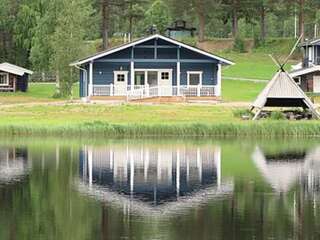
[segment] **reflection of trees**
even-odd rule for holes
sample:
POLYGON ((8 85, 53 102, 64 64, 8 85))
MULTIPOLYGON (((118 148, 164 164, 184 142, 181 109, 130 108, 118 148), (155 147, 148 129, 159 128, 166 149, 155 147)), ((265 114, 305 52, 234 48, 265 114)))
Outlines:
POLYGON ((0 189, 0 194, 1 198, 0 205, 0 239, 89 239, 95 238, 94 234, 99 227, 91 224, 96 222, 100 215, 99 208, 94 204, 83 200, 72 188, 73 175, 76 173, 77 153, 69 148, 62 148, 56 152, 55 147, 49 147, 41 151, 37 150, 29 152, 29 158, 32 158, 32 168, 28 176, 25 180, 14 185, 10 185, 0 189))

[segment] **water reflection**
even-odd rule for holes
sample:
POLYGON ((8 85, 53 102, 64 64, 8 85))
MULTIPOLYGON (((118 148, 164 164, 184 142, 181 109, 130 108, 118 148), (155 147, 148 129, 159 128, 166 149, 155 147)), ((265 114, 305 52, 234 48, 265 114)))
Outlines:
POLYGON ((285 151, 271 152, 263 151, 261 147, 256 147, 252 155, 252 158, 260 172, 265 178, 268 183, 272 186, 275 191, 280 192, 288 192, 297 182, 306 183, 306 187, 312 191, 319 187, 320 175, 320 148, 315 148, 307 151, 303 150, 298 151, 296 150, 289 150, 285 151))
POLYGON ((257 146, 251 142, 227 141, 217 142, 172 140, 168 141, 118 140, 86 144, 81 143, 73 144, 59 140, 44 142, 27 141, 17 144, 0 143, 0 239, 48 239, 104 239, 294 239, 320 239, 320 146, 316 139, 314 142, 260 142, 257 146))
POLYGON ((182 145, 178 146, 137 145, 128 145, 103 147, 85 146, 81 152, 80 157, 80 166, 81 190, 104 201, 115 202, 125 207, 130 205, 130 209, 153 212, 164 211, 168 212, 172 209, 188 207, 206 201, 209 196, 210 198, 229 193, 232 191, 232 184, 228 183, 222 183, 221 168, 221 148, 218 146, 190 146, 182 145))
POLYGON ((30 166, 27 164, 30 164, 27 159, 28 155, 27 152, 28 151, 24 148, 4 147, 0 147, 0 183, 5 184, 6 184, 21 180, 27 173, 30 166))

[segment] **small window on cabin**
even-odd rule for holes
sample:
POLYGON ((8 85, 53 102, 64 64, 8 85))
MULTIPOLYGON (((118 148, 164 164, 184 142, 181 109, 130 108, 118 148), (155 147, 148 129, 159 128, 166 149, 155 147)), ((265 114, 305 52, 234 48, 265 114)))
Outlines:
POLYGON ((0 85, 4 86, 9 85, 9 75, 6 73, 0 73, 0 85))
POLYGON ((125 82, 125 74, 118 74, 117 77, 117 81, 120 82, 125 82))
POLYGON ((197 86, 197 85, 201 85, 202 83, 202 72, 188 72, 188 85, 197 86))
POLYGON ((162 72, 161 75, 161 80, 169 80, 169 72, 162 72))

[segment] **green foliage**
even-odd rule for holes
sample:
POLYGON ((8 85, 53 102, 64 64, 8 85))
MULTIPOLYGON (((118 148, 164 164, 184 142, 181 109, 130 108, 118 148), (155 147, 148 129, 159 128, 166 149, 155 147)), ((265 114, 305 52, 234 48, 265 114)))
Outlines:
POLYGON ((156 25, 157 29, 160 33, 164 33, 166 28, 167 27, 168 27, 171 22, 168 6, 161 0, 156 0, 146 12, 145 15, 145 23, 146 27, 149 27, 153 25, 156 25))
POLYGON ((282 120, 286 119, 286 117, 282 112, 278 111, 273 111, 270 116, 270 119, 275 120, 282 120))
POLYGON ((237 36, 234 41, 234 43, 233 50, 240 53, 245 53, 246 51, 245 42, 243 38, 239 36, 237 36))
POLYGON ((235 109, 237 110, 233 110, 233 116, 237 118, 241 118, 247 116, 252 117, 253 115, 253 114, 250 110, 246 109, 235 109))

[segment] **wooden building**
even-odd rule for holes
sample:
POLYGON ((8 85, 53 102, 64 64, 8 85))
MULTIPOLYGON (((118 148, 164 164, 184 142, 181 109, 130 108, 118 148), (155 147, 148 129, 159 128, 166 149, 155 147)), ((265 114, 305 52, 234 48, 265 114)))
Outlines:
POLYGON ((290 73, 291 76, 302 89, 305 92, 316 93, 320 93, 320 39, 316 39, 312 40, 306 41, 299 45, 303 51, 303 57, 302 61, 298 65, 294 66, 294 69, 290 73))
POLYGON ((19 91, 26 92, 28 88, 28 83, 29 75, 33 74, 33 72, 27 69, 8 63, 4 63, 0 64, 0 91, 3 92, 14 92, 19 91))
POLYGON ((234 63, 226 59, 167 37, 156 34, 96 54, 70 64, 80 70, 80 96, 85 100, 96 100, 94 99, 114 100, 115 98, 125 100, 145 100, 155 98, 164 97, 167 99, 194 98, 219 99, 221 96, 221 75, 222 65, 230 65, 234 63))

